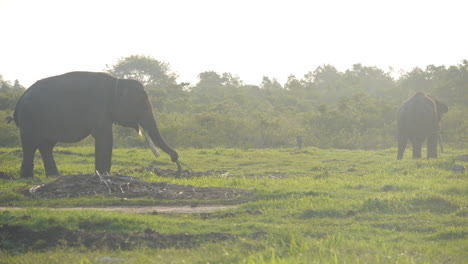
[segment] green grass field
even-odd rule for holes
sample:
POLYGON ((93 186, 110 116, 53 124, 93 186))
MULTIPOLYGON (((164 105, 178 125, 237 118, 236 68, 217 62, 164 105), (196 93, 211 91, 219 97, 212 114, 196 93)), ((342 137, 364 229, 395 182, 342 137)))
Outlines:
MULTIPOLYGON (((311 263, 468 263, 468 173, 460 174, 452 171, 454 164, 468 165, 460 156, 468 154, 466 150, 447 149, 437 160, 412 160, 409 149, 403 161, 396 161, 396 149, 369 151, 307 148, 301 151, 294 149, 185 149, 179 150, 181 160, 195 171, 219 170, 224 172, 211 176, 188 179, 163 178, 149 172, 141 173, 136 170, 149 165, 167 169, 177 169, 165 154, 156 160, 148 149, 114 149, 113 171, 151 182, 165 182, 181 185, 236 188, 249 190, 253 193, 236 208, 207 214, 138 214, 92 210, 73 211, 65 210, 58 213, 48 207, 67 206, 162 205, 192 205, 194 201, 170 201, 139 199, 134 201, 102 197, 38 200, 23 196, 20 191, 55 179, 45 177, 40 156, 36 157, 35 180, 18 179, 22 153, 17 149, 0 149, 0 171, 17 179, 0 181, 0 206, 24 207, 24 210, 0 210, 0 225, 19 225, 38 231, 58 226, 77 231, 86 223, 100 232, 121 233, 143 232, 149 228, 164 235, 177 234, 201 235, 215 233, 226 235, 230 239, 201 241, 193 246, 176 246, 160 249, 143 246, 129 250, 93 249, 82 247, 57 247, 45 250, 21 249, 0 251, 0 263, 311 263)), ((94 148, 73 148, 63 147, 55 149, 57 163, 62 175, 94 173, 94 148)), ((0 246, 8 249, 8 240, 0 236, 0 246)))

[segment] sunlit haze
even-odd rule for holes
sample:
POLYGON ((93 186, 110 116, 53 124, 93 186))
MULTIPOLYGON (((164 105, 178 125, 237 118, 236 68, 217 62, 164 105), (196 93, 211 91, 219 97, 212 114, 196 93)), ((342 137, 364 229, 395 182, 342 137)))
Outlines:
POLYGON ((323 64, 331 64, 341 71, 352 68, 353 64, 360 63, 367 66, 376 66, 387 72, 392 67, 395 74, 401 70, 408 71, 415 67, 425 68, 428 64, 441 65, 455 65, 468 58, 468 40, 466 16, 467 1, 419 1, 398 0, 386 1, 364 0, 349 1, 345 0, 308 1, 290 0, 286 1, 240 0, 233 1, 205 0, 192 1, 186 0, 157 1, 143 0, 122 1, 82 0, 78 1, 52 0, 0 0, 0 22, 2 26, 0 48, 0 73, 6 81, 18 79, 26 88, 38 79, 75 70, 102 71, 116 63, 119 58, 138 54, 147 55, 170 64, 171 70, 179 75, 178 82, 196 83, 198 74, 205 71, 228 72, 236 75, 247 84, 260 84, 263 76, 277 79, 283 84, 291 73, 299 78, 323 64))

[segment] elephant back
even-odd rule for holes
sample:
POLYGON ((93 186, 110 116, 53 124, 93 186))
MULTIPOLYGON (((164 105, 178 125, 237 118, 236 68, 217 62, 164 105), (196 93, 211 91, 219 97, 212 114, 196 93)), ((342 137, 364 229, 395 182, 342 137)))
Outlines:
POLYGON ((431 130, 435 128, 438 124, 439 119, 436 110, 437 109, 435 101, 431 97, 426 94, 422 92, 417 92, 413 97, 408 100, 401 106, 399 111, 398 120, 399 126, 413 127, 424 130, 424 129, 431 130))

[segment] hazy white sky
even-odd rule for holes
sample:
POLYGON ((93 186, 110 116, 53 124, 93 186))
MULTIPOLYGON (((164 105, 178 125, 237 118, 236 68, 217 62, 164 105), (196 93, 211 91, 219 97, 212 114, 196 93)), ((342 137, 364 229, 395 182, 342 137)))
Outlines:
POLYGON ((283 84, 291 73, 299 78, 323 64, 331 64, 343 72, 357 62, 367 66, 376 66, 387 71, 391 65, 396 72, 401 69, 408 71, 417 66, 424 68, 429 64, 442 65, 455 65, 468 58, 468 24, 467 19, 468 1, 462 0, 388 0, 283 0, 127 0, 0 0, 0 74, 7 80, 18 80, 27 87, 38 79, 75 70, 102 71, 107 65, 112 66, 119 58, 137 54, 148 55, 170 64, 172 70, 179 75, 178 81, 196 83, 198 74, 205 71, 229 72, 240 77, 246 84, 260 84, 263 76, 276 78, 283 84))

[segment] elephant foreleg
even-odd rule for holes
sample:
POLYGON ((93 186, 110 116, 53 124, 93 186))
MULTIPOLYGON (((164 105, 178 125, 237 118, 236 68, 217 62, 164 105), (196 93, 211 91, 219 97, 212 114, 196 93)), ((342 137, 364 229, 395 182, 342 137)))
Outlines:
POLYGON ((44 165, 46 175, 49 176, 60 176, 60 174, 58 171, 53 155, 53 149, 56 143, 57 142, 46 142, 39 146, 39 150, 41 154, 44 165))
POLYGON ((113 142, 112 130, 111 128, 104 133, 100 133, 93 135, 95 139, 95 169, 100 173, 106 173, 106 172, 110 173, 111 165, 112 154, 113 142))

